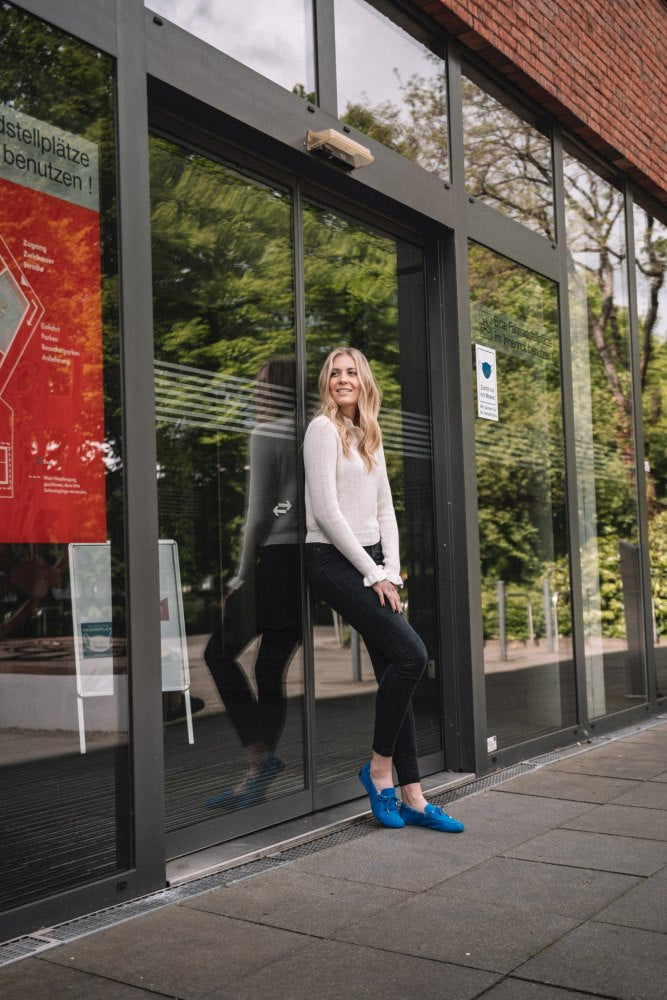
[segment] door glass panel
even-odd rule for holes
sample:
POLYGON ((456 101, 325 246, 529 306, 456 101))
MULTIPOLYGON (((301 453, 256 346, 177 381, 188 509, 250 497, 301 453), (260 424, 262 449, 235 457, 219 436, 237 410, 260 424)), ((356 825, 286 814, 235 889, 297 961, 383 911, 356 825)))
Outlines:
POLYGON ((316 83, 314 45, 313 0, 233 0, 218 2, 200 2, 196 0, 146 0, 146 6, 192 34, 296 94, 310 100, 315 100, 316 83))
POLYGON ((539 129, 527 110, 519 106, 510 106, 508 95, 495 96, 489 91, 487 82, 470 68, 462 78, 464 141, 466 191, 523 224, 549 238, 554 237, 552 153, 549 135, 539 129))
POLYGON ((447 83, 443 41, 431 35, 385 0, 335 0, 336 64, 339 118, 444 179, 448 179, 447 83))
POLYGON ((114 92, 112 59, 6 3, 0 3, 0 120, 2 156, 0 167, 0 743, 0 909, 10 909, 114 874, 132 865, 128 733, 128 692, 124 595, 123 482, 119 364, 114 92))
POLYGON ((652 212, 634 204, 635 265, 640 333, 640 372, 644 422, 645 464, 649 534, 649 553, 652 588, 652 634, 657 675, 658 696, 667 696, 667 280, 667 225, 652 212))
POLYGON ((631 706, 646 696, 639 549, 630 349, 624 199, 622 193, 590 166, 566 151, 564 158, 571 342, 572 348, 576 459, 581 549, 588 713, 594 718, 631 706))
MULTIPOLYGON (((440 663, 438 646, 432 473, 425 315, 424 261, 421 250, 405 242, 378 234, 327 209, 308 203, 304 204, 304 238, 307 353, 310 414, 318 407, 317 382, 321 365, 331 349, 347 343, 365 352, 384 393, 380 416, 389 476, 399 528, 404 587, 401 593, 408 619, 427 645, 429 665, 414 697, 419 754, 424 755, 441 750, 440 663)), ((353 776, 371 751, 376 685, 370 660, 362 640, 322 601, 313 608, 316 700, 317 770, 319 784, 353 776)))
POLYGON ((469 258, 476 395, 475 421, 488 738, 490 752, 573 724, 576 719, 572 642, 559 345, 556 288, 551 281, 477 244, 471 244, 469 258))
MULTIPOLYGON (((193 742, 188 742, 186 680, 172 669, 176 648, 163 643, 167 829, 173 830, 304 788, 304 714, 300 589, 300 513, 296 470, 294 289, 291 196, 258 182, 159 138, 151 138, 151 158, 159 526, 160 538, 177 544, 193 718, 193 742)), ((163 593, 161 617, 168 620, 175 612, 163 593)))

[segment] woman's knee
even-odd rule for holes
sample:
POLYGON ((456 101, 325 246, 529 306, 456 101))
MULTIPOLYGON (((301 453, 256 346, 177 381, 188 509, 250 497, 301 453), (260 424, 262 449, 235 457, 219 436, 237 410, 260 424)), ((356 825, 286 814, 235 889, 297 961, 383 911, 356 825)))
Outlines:
POLYGON ((404 663, 417 680, 421 678, 426 668, 428 660, 428 653, 425 645, 417 633, 413 632, 410 643, 405 655, 404 663))

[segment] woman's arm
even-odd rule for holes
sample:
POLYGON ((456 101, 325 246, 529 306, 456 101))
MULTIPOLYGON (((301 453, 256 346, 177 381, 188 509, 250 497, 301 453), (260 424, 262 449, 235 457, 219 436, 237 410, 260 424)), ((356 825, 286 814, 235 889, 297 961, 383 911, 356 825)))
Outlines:
POLYGON ((378 490, 378 517, 385 568, 388 579, 398 587, 404 585, 400 573, 399 534, 383 449, 381 446, 375 456, 379 464, 380 478, 380 484, 378 490))
POLYGON ((307 491, 312 515, 326 538, 363 574, 365 586, 370 586, 387 578, 387 574, 383 567, 377 565, 360 544, 340 509, 336 484, 336 470, 340 437, 332 421, 315 419, 308 427, 304 442, 304 461, 307 491))

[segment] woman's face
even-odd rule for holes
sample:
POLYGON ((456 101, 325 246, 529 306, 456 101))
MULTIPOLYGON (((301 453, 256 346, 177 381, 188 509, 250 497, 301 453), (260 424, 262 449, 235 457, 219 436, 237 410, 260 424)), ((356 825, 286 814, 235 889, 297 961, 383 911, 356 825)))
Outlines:
POLYGON ((336 355, 329 380, 329 387, 331 395, 341 412, 353 421, 357 413, 358 402, 361 390, 361 385, 356 365, 351 355, 345 354, 336 355))

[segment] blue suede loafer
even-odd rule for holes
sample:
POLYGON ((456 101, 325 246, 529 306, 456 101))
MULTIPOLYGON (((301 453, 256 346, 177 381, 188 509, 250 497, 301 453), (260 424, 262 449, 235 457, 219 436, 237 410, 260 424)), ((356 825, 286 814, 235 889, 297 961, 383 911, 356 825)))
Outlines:
POLYGON ((404 826, 404 822, 399 812, 400 804, 393 787, 387 788, 378 792, 370 776, 370 765, 368 762, 359 773, 360 780, 368 794, 373 815, 383 825, 390 828, 400 828, 404 826))
POLYGON ((464 824, 445 813, 441 808, 430 803, 426 805, 424 812, 417 811, 402 803, 400 809, 400 814, 405 825, 411 825, 420 826, 439 831, 456 833, 464 831, 464 824))

